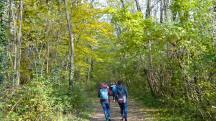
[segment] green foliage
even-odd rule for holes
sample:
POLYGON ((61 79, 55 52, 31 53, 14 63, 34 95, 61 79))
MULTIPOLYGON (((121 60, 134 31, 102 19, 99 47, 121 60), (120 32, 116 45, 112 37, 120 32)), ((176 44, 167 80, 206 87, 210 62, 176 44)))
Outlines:
POLYGON ((55 120, 63 118, 65 120, 79 119, 83 118, 88 119, 89 117, 88 112, 91 111, 89 107, 91 103, 91 97, 86 94, 88 93, 84 91, 85 87, 78 87, 74 88, 73 93, 70 92, 68 85, 62 84, 64 85, 52 84, 50 81, 43 78, 39 78, 19 88, 3 89, 1 90, 3 95, 0 99, 0 119, 3 120, 55 120))
POLYGON ((30 83, 22 87, 17 88, 5 89, 2 93, 5 95, 1 97, 1 109, 3 113, 3 117, 0 119, 5 120, 15 120, 13 121, 20 120, 53 120, 54 118, 54 113, 52 107, 52 101, 49 96, 50 89, 44 82, 40 81, 35 81, 35 80, 30 83))
MULTIPOLYGON (((73 28, 75 44, 75 66, 76 64, 75 81, 80 83, 75 86, 73 90, 69 90, 67 81, 68 79, 68 58, 69 39, 65 14, 65 7, 63 1, 24 0, 23 1, 24 6, 23 13, 22 40, 20 70, 21 76, 20 87, 13 87, 12 84, 7 86, 2 85, 4 91, 3 91, 1 100, 2 104, 1 111, 3 117, 0 120, 8 120, 12 119, 17 120, 40 120, 53 120, 60 118, 54 114, 60 114, 64 117, 71 114, 72 115, 67 117, 74 117, 78 118, 83 117, 87 118, 89 116, 86 113, 89 108, 90 99, 86 90, 86 86, 81 82, 86 82, 88 75, 91 78, 96 77, 99 73, 89 73, 89 70, 93 64, 106 62, 106 66, 102 66, 99 68, 103 68, 107 66, 107 60, 111 58, 108 51, 114 48, 109 46, 113 44, 113 28, 111 24, 102 20, 100 20, 107 10, 98 9, 94 8, 89 2, 81 2, 79 1, 76 3, 68 1, 70 11, 74 11, 70 14, 72 19, 71 23, 73 28)), ((14 83, 14 70, 17 57, 17 53, 15 53, 17 45, 17 37, 19 29, 19 21, 20 9, 19 5, 20 1, 1 1, 0 8, 0 13, 9 18, 8 28, 4 28, 2 22, 1 23, 0 37, 4 39, 5 44, 8 44, 7 49, 7 55, 10 59, 8 65, 11 70, 7 70, 7 76, 6 81, 14 83), (12 32, 5 37, 5 31, 12 32), (7 9, 3 8, 7 5, 7 9)), ((3 64, 2 55, 6 55, 3 47, 3 40, 1 39, 0 48, 0 57, 1 65, 3 64)), ((103 75, 106 75, 110 71, 106 71, 103 75)), ((1 73, 3 66, 0 67, 1 73)))
MULTIPOLYGON (((9 84, 15 82, 14 77, 14 69, 16 65, 18 56, 16 52, 18 31, 19 21, 19 1, 0 1, 0 82, 4 74, 6 81, 11 83, 2 85, 1 84, 0 113, 1 120, 77 120, 88 119, 88 115, 91 102, 91 94, 97 87, 97 83, 103 80, 114 80, 123 79, 129 87, 131 93, 139 100, 144 101, 144 105, 152 107, 159 107, 162 109, 158 114, 158 120, 197 120, 207 120, 211 121, 216 119, 216 113, 215 66, 216 57, 215 38, 213 31, 215 31, 215 14, 212 13, 212 9, 216 3, 212 0, 172 0, 171 6, 168 7, 164 6, 164 23, 157 23, 158 13, 146 20, 142 12, 136 12, 134 8, 134 2, 125 1, 125 8, 121 9, 120 1, 111 0, 107 3, 113 6, 107 9, 94 7, 94 3, 76 0, 76 2, 68 1, 69 8, 75 44, 75 85, 73 90, 69 90, 68 80, 69 66, 68 60, 69 38, 66 19, 64 2, 60 0, 49 1, 37 0, 24 0, 21 55, 21 69, 19 70, 21 74, 21 83, 20 87, 15 87, 9 84), (172 21, 167 19, 172 17, 172 21), (8 18, 10 23, 5 19, 8 18)), ((160 5, 155 5, 151 10, 155 10, 160 5)))
MULTIPOLYGON (((210 87, 215 87, 215 76, 214 62, 215 54, 215 50, 214 37, 211 32, 215 29, 212 25, 212 21, 214 20, 213 15, 209 10, 213 6, 211 0, 204 1, 194 0, 190 1, 186 0, 174 0, 171 7, 174 21, 173 22, 157 23, 153 18, 143 19, 143 15, 139 13, 134 13, 127 9, 121 10, 111 10, 113 17, 113 24, 119 27, 121 32, 118 36, 117 40, 117 56, 116 60, 121 62, 116 63, 117 69, 122 76, 130 86, 131 90, 136 94, 145 95, 145 97, 151 92, 156 98, 160 98, 162 103, 168 111, 160 115, 168 114, 169 120, 215 120, 215 110, 211 107, 215 105, 215 89, 210 87)), ((147 102, 149 100, 140 99, 147 102)))
POLYGON ((4 0, 2 1, 0 1, 0 72, 1 70, 0 75, 0 84, 3 80, 4 76, 3 76, 5 71, 4 69, 6 66, 6 59, 5 50, 7 38, 6 37, 6 30, 5 32, 6 28, 6 22, 4 18, 5 7, 6 5, 4 0))
POLYGON ((65 113, 75 112, 73 113, 78 114, 82 114, 82 112, 86 111, 86 110, 88 106, 89 101, 90 103, 90 98, 91 97, 87 96, 86 92, 84 92, 83 88, 74 86, 76 87, 72 90, 72 94, 70 91, 69 93, 69 88, 64 88, 68 86, 65 85, 60 85, 56 86, 53 86, 57 88, 52 94, 52 96, 54 100, 54 106, 55 110, 61 111, 65 113))

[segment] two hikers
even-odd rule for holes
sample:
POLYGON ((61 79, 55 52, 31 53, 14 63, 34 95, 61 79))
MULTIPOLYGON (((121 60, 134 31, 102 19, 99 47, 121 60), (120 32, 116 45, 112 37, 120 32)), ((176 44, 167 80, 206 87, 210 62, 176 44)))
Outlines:
POLYGON ((113 100, 118 102, 119 105, 122 118, 122 121, 127 121, 128 109, 128 92, 126 87, 124 86, 122 81, 121 80, 117 82, 117 86, 116 84, 111 84, 109 87, 106 83, 102 83, 100 86, 98 93, 98 95, 100 98, 101 105, 102 105, 105 116, 106 121, 110 121, 111 116, 110 111, 110 103, 109 96, 113 95, 113 100))

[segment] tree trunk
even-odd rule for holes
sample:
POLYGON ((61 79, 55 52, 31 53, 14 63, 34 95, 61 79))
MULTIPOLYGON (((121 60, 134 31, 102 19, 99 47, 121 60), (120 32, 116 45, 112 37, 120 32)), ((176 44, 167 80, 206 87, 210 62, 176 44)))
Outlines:
POLYGON ((137 11, 141 12, 141 8, 138 0, 135 0, 137 11))
POLYGON ((148 50, 149 48, 148 52, 149 50, 148 55, 148 62, 149 60, 147 73, 148 79, 147 78, 148 82, 152 95, 152 96, 156 96, 156 94, 154 88, 155 84, 154 86, 154 78, 153 80, 154 77, 152 63, 152 43, 150 39, 148 42, 148 50))
POLYGON ((168 16, 166 15, 168 15, 167 11, 168 13, 167 7, 168 9, 169 0, 164 0, 164 20, 167 21, 168 16))
POLYGON ((163 15, 164 7, 164 3, 163 5, 164 0, 161 0, 160 3, 160 23, 163 23, 163 15))
POLYGON ((120 0, 122 5, 122 8, 125 9, 125 4, 123 0, 120 0))
POLYGON ((12 78, 13 82, 12 83, 14 87, 16 84, 16 72, 17 68, 16 70, 17 66, 17 44, 16 46, 17 40, 17 21, 16 17, 17 18, 15 13, 16 5, 12 0, 10 2, 11 20, 12 19, 10 23, 10 31, 12 36, 11 41, 12 56, 11 61, 13 61, 12 65, 11 66, 13 71, 12 72, 12 76, 13 74, 12 78))
POLYGON ((212 33, 213 43, 213 47, 215 47, 216 45, 216 1, 215 3, 213 13, 212 26, 213 26, 212 33))
POLYGON ((149 18, 151 14, 151 7, 150 9, 151 4, 151 0, 147 0, 147 4, 146 13, 146 18, 149 18))
MULTIPOLYGON (((46 61, 46 74, 49 75, 49 61, 50 47, 49 37, 50 23, 48 16, 46 18, 46 24, 45 37, 47 37, 47 41, 46 39, 47 43, 47 47, 46 50, 47 48, 46 61)), ((49 1, 47 0, 46 0, 46 4, 48 7, 48 15, 50 12, 49 3, 48 5, 49 1)))
POLYGON ((47 42, 47 49, 46 62, 46 73, 49 74, 49 55, 50 51, 49 42, 47 42))
POLYGON ((87 82, 87 83, 91 80, 93 67, 93 61, 91 57, 89 59, 89 64, 90 64, 88 69, 87 82))
POLYGON ((70 56, 69 61, 70 65, 69 63, 70 68, 68 69, 70 69, 69 72, 69 85, 71 90, 73 89, 74 81, 75 66, 74 59, 74 49, 75 51, 74 46, 74 38, 72 30, 71 21, 71 20, 68 10, 68 4, 67 0, 64 0, 65 4, 65 10, 66 14, 67 24, 68 29, 70 38, 70 44, 69 48, 70 56))
POLYGON ((17 57, 15 65, 16 63, 16 70, 15 68, 16 72, 16 86, 19 86, 20 84, 20 68, 21 56, 22 48, 21 50, 22 44, 22 23, 23 19, 22 21, 23 17, 23 0, 20 0, 19 11, 19 29, 17 41, 17 51, 16 49, 17 53, 16 55, 17 57))

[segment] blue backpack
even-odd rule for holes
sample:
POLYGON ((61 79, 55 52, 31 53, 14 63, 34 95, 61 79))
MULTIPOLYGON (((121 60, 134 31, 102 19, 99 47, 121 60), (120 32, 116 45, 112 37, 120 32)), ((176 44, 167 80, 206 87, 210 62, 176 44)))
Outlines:
POLYGON ((116 95, 117 87, 116 85, 113 85, 111 86, 113 95, 116 95))
POLYGON ((109 99, 108 92, 109 94, 108 89, 109 88, 102 88, 98 91, 100 92, 100 99, 105 99, 105 100, 109 99))

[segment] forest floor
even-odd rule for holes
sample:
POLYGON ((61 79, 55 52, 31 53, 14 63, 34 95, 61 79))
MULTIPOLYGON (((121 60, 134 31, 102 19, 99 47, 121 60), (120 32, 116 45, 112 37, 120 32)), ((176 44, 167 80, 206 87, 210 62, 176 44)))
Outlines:
MULTIPOLYGON (((154 115, 159 111, 158 109, 150 108, 147 107, 142 104, 141 104, 136 101, 132 99, 130 101, 129 99, 128 107, 129 111, 128 112, 128 121, 153 121, 155 120, 154 115)), ((104 116, 102 108, 98 99, 94 104, 94 112, 92 116, 90 121, 104 121, 104 116)), ((112 116, 111 121, 120 121, 121 119, 120 113, 120 109, 117 103, 115 102, 111 102, 111 114, 112 116)))

